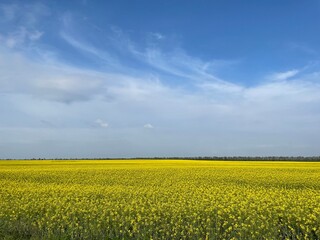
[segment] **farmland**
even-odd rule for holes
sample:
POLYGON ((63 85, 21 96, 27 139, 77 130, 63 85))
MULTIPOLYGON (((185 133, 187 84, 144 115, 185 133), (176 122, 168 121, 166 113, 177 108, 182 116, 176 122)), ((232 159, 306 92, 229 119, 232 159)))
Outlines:
POLYGON ((0 239, 320 239, 320 162, 279 162, 231 161, 153 160, 102 160, 54 161, 45 160, 41 161, 0 161, 0 239))

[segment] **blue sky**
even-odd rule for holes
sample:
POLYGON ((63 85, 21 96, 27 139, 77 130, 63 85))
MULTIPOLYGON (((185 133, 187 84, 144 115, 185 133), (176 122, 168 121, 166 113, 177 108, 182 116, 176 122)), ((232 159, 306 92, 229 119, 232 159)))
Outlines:
POLYGON ((213 156, 320 155, 319 145, 320 139, 320 36, 319 32, 320 16, 320 1, 104 1, 77 0, 69 1, 0 1, 0 158, 112 157, 213 156))

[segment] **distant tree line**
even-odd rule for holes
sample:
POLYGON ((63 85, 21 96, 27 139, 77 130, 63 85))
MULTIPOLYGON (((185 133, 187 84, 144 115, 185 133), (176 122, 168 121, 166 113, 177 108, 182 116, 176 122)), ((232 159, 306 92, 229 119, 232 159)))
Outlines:
POLYGON ((312 162, 320 162, 320 156, 269 156, 199 156, 195 157, 165 157, 145 158, 133 158, 136 159, 161 159, 192 160, 200 160, 229 161, 300 161, 307 162, 305 161, 312 162))
MULTIPOLYGON (((313 162, 320 162, 320 156, 264 156, 253 156, 255 157, 249 156, 198 156, 196 157, 145 157, 123 158, 69 158, 43 158, 21 159, 18 160, 117 160, 143 159, 145 160, 150 159, 159 160, 163 159, 186 160, 203 160, 214 161, 212 160, 219 161, 290 161, 313 162)), ((16 160, 18 159, 1 159, 4 160, 16 160)))
MULTIPOLYGON (((315 162, 320 161, 320 156, 308 156, 310 157, 302 156, 253 156, 255 157, 249 156, 207 156, 203 157, 186 157, 182 159, 205 160, 212 160, 231 161, 306 161, 315 162)), ((181 158, 176 158, 179 159, 181 158)))

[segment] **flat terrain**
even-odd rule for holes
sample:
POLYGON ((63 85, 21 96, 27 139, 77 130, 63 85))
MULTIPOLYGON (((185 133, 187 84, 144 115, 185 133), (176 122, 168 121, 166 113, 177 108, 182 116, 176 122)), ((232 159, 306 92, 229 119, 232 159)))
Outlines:
POLYGON ((239 162, 176 160, 106 160, 46 161, 0 161, 0 239, 165 239, 320 239, 320 163, 304 162, 239 162))

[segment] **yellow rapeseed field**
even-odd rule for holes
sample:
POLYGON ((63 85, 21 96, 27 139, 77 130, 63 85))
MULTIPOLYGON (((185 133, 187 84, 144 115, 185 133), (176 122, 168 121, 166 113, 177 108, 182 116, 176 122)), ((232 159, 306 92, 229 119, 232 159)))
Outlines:
POLYGON ((0 239, 320 239, 320 163, 282 162, 239 162, 175 160, 139 160, 47 161, 0 161, 0 239))

